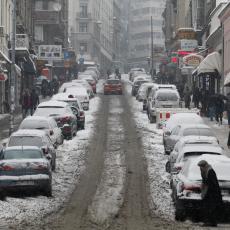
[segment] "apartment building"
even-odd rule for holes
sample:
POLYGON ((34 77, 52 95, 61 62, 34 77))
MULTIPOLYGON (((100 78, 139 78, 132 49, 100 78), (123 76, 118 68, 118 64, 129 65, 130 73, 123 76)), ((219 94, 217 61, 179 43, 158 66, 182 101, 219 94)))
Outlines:
POLYGON ((164 10, 165 6, 165 0, 144 0, 146 1, 130 0, 129 25, 129 63, 130 67, 139 66, 145 67, 146 69, 149 68, 147 60, 148 57, 151 57, 151 16, 152 18, 153 36, 154 58, 155 58, 154 62, 155 70, 159 62, 157 55, 158 54, 164 50, 164 35, 162 31, 162 14, 164 10))
POLYGON ((113 42, 114 34, 113 27, 115 19, 113 13, 113 8, 114 4, 113 0, 69 0, 69 35, 71 42, 71 46, 75 51, 77 55, 77 59, 80 60, 80 59, 84 61, 84 63, 91 62, 99 64, 101 69, 106 69, 112 67, 113 53, 113 42))

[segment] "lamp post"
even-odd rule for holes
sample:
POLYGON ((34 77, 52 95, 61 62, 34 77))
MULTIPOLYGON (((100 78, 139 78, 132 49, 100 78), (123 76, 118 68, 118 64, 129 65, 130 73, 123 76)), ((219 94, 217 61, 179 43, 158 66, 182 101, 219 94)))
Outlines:
POLYGON ((152 80, 154 76, 152 75, 154 75, 153 66, 154 65, 153 58, 153 48, 154 50, 153 43, 153 18, 151 15, 151 74, 152 80))
POLYGON ((16 72, 15 71, 15 56, 16 38, 16 0, 13 0, 13 4, 12 21, 12 30, 11 49, 12 49, 11 56, 11 67, 10 86, 10 121, 9 134, 11 135, 12 131, 13 133, 14 125, 14 119, 15 101, 15 76, 16 72))

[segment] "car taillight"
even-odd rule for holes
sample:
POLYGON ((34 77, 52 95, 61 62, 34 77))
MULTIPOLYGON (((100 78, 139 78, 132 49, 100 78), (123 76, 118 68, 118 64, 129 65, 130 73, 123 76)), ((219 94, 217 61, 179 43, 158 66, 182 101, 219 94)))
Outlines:
POLYGON ((182 168, 182 166, 176 166, 175 168, 177 172, 180 172, 182 168))
POLYGON ((166 119, 169 119, 170 117, 170 113, 168 111, 166 114, 166 119))
POLYGON ((2 165, 0 168, 2 171, 10 171, 14 169, 15 168, 9 165, 2 165))
POLYGON ((61 122, 64 123, 69 122, 71 119, 71 117, 67 116, 62 118, 61 117, 61 122))

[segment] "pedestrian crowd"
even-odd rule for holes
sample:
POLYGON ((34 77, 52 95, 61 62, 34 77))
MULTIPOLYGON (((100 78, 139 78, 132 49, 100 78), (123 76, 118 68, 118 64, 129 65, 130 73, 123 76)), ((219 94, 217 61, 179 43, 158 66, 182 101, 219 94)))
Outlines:
POLYGON ((33 89, 30 91, 29 89, 25 89, 22 94, 21 99, 20 97, 20 102, 22 109, 22 114, 23 118, 24 118, 30 114, 32 116, 37 107, 40 102, 39 101, 39 97, 35 89, 33 89))

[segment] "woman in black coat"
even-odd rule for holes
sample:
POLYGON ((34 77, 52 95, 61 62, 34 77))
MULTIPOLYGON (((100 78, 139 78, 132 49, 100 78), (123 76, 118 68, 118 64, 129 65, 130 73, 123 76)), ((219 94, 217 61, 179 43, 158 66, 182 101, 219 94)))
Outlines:
POLYGON ((204 207, 205 221, 204 219, 205 226, 217 226, 217 220, 220 208, 222 207, 222 197, 221 192, 216 174, 212 167, 204 160, 203 160, 198 163, 199 168, 200 167, 202 179, 202 186, 201 195, 204 207))

